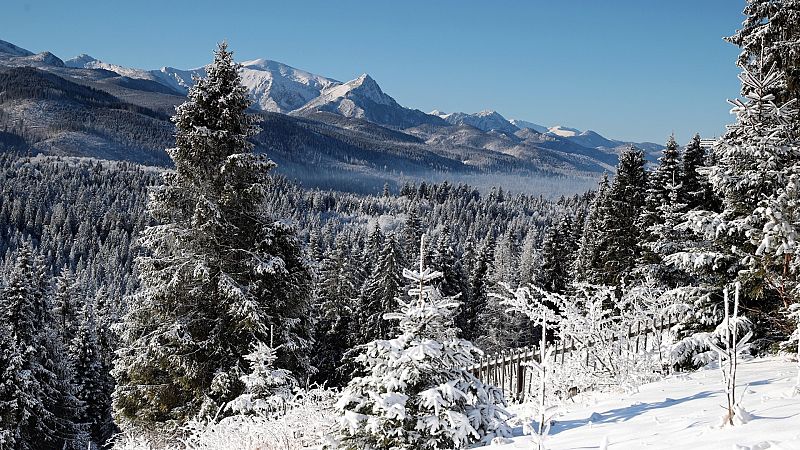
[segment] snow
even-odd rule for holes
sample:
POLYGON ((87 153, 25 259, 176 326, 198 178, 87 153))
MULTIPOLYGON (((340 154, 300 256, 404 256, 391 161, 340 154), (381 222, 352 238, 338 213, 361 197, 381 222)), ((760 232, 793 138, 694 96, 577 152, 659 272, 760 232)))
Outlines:
POLYGON ((438 110, 434 110, 429 114, 437 116, 454 125, 468 125, 486 132, 494 130, 502 132, 514 133, 520 129, 518 127, 507 120, 501 115, 495 111, 491 110, 485 110, 475 113, 465 113, 461 112, 447 113, 438 110))
POLYGON ((535 123, 524 120, 517 119, 513 119, 509 122, 520 129, 524 129, 526 128, 531 129, 539 133, 544 133, 548 131, 548 127, 543 126, 535 123))
MULTIPOLYGON (((790 396, 798 373, 796 363, 784 357, 770 357, 740 363, 737 373, 737 384, 742 390, 743 421, 732 427, 718 428, 724 412, 725 394, 719 381, 719 368, 711 367, 693 373, 672 375, 660 381, 644 385, 632 394, 608 393, 580 394, 575 405, 567 402, 552 427, 547 442, 547 449, 668 449, 672 450, 693 449, 800 449, 800 399, 790 396), (607 440, 607 448, 601 445, 607 440)), ((532 436, 522 436, 524 425, 521 419, 515 428, 511 444, 492 444, 488 449, 503 450, 536 448, 532 436)), ((508 408, 520 417, 531 416, 535 408, 534 404, 528 403, 508 408)))
POLYGON ((564 137, 572 137, 580 134, 581 132, 580 130, 559 125, 548 128, 548 134, 564 137))

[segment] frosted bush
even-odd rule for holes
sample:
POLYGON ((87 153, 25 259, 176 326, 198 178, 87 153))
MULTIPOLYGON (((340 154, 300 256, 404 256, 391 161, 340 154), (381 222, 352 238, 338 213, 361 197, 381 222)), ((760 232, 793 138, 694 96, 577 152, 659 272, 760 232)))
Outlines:
POLYGON ((114 450, 225 450, 229 449, 254 450, 291 450, 308 448, 325 444, 330 428, 336 423, 333 408, 335 392, 319 388, 304 391, 299 391, 287 405, 286 414, 269 417, 254 415, 235 415, 216 421, 192 420, 181 430, 180 435, 172 438, 173 444, 167 444, 164 436, 156 436, 133 431, 120 436, 115 441, 114 450))

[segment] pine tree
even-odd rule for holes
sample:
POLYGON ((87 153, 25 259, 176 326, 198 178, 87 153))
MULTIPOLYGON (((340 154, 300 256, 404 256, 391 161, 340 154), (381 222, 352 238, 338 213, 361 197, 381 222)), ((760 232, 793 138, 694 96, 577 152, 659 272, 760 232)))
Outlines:
POLYGON ((681 272, 675 267, 664 262, 665 258, 682 250, 689 242, 687 231, 675 229, 683 220, 687 205, 680 202, 680 194, 682 186, 674 180, 668 183, 665 187, 670 196, 657 209, 659 221, 649 227, 648 232, 651 238, 645 245, 653 256, 651 266, 643 269, 664 285, 671 287, 677 287, 679 283, 687 285, 689 280, 681 279, 681 272))
POLYGON ((642 232, 639 218, 644 205, 647 182, 644 155, 641 150, 632 147, 621 154, 616 176, 609 189, 607 198, 600 213, 598 244, 600 249, 596 266, 601 274, 603 284, 615 285, 632 276, 631 272, 641 254, 641 240, 642 232))
POLYGON ((453 247, 451 230, 448 224, 445 224, 435 245, 431 257, 431 266, 443 274, 440 284, 440 290, 443 296, 453 296, 465 291, 464 280, 464 273, 460 259, 457 258, 453 247))
MULTIPOLYGON (((743 12, 746 17, 741 28, 732 36, 725 39, 741 48, 738 65, 753 75, 760 74, 763 78, 773 67, 783 75, 783 86, 774 85, 769 93, 775 94, 778 105, 794 98, 800 98, 800 51, 797 46, 800 39, 800 2, 796 0, 748 0, 743 12)), ((742 94, 747 95, 747 91, 743 90, 742 94)))
POLYGON ((572 265, 575 259, 575 254, 578 245, 573 234, 574 225, 571 216, 564 215, 557 224, 552 225, 543 242, 541 252, 541 265, 535 279, 536 284, 551 292, 558 293, 565 293, 572 273, 572 265))
POLYGON ((55 322, 51 314, 50 306, 41 276, 43 269, 34 259, 31 249, 26 246, 19 249, 14 266, 0 295, 0 311, 3 315, 1 323, 12 325, 12 329, 6 328, 3 332, 9 340, 0 345, 6 365, 0 368, 3 374, 0 402, 2 414, 11 420, 0 423, 0 436, 14 444, 12 448, 24 450, 32 449, 73 448, 73 444, 79 439, 80 431, 74 420, 81 406, 72 394, 72 388, 67 377, 70 373, 58 335, 54 330, 55 322))
POLYGON ((62 271, 60 276, 56 280, 54 296, 54 303, 53 314, 56 320, 61 338, 65 344, 69 344, 75 339, 80 322, 79 317, 80 309, 82 308, 79 290, 74 274, 65 267, 62 271))
POLYGON ((605 214, 608 210, 608 198, 609 184, 608 177, 605 172, 599 183, 597 191, 590 205, 588 214, 585 220, 576 260, 574 267, 576 280, 597 283, 602 277, 600 259, 601 246, 599 241, 603 231, 600 227, 605 214))
POLYGON ((490 262, 493 257, 493 240, 491 235, 487 235, 476 254, 469 280, 468 296, 462 304, 455 319, 457 327, 461 330, 461 337, 471 341, 481 335, 479 316, 486 313, 486 308, 490 286, 488 277, 490 268, 490 262))
POLYGON ((141 424, 180 424, 197 415, 213 415, 245 389, 240 378, 250 368, 245 358, 256 344, 273 341, 282 348, 277 366, 299 372, 307 371, 310 331, 307 317, 311 278, 300 246, 291 227, 270 218, 264 206, 266 172, 275 165, 262 155, 255 155, 248 139, 256 133, 255 118, 245 113, 251 102, 225 42, 216 50, 214 62, 206 68, 206 78, 198 79, 188 94, 188 100, 176 109, 176 147, 168 150, 176 171, 163 174, 163 184, 154 190, 148 207, 151 215, 160 224, 147 228, 140 239, 146 251, 136 260, 142 288, 129 302, 130 307, 122 327, 122 344, 114 372, 117 383, 113 403, 119 417, 141 424))
POLYGON ((401 276, 401 257, 399 245, 394 236, 390 234, 379 254, 377 263, 365 283, 362 291, 358 313, 360 333, 360 338, 367 342, 377 339, 387 339, 391 331, 390 324, 383 320, 383 315, 396 309, 395 299, 400 293, 403 283, 401 276))
POLYGON ((353 310, 358 292, 353 279, 355 271, 351 264, 350 245, 346 235, 342 233, 336 237, 333 248, 323 259, 314 292, 314 336, 317 346, 312 361, 318 371, 313 380, 335 386, 343 385, 349 377, 349 373, 342 373, 344 354, 354 345, 354 339, 360 339, 360 331, 353 310))
POLYGON ((641 218, 642 224, 640 225, 643 230, 646 230, 653 225, 661 223, 661 218, 657 210, 663 205, 670 202, 670 193, 666 187, 675 180, 681 180, 683 176, 681 172, 681 160, 678 145, 673 135, 671 135, 668 140, 662 154, 659 158, 659 166, 648 176, 648 183, 647 192, 641 218))
POLYGON ((504 409, 505 403, 500 389, 485 385, 465 368, 475 362, 481 352, 468 341, 456 337, 456 330, 453 326, 453 315, 458 304, 452 297, 444 298, 430 282, 441 277, 441 272, 433 272, 421 263, 418 271, 404 270, 404 276, 413 283, 408 300, 398 299, 400 312, 386 314, 385 320, 399 320, 399 334, 392 340, 376 340, 364 346, 358 360, 367 368, 367 375, 352 379, 341 395, 336 407, 341 414, 338 436, 340 449, 425 449, 464 448, 475 443, 488 444, 493 438, 509 436, 510 431, 505 421, 508 415, 504 409))
MULTIPOLYGON (((685 224, 708 243, 700 248, 688 248, 670 257, 670 262, 692 272, 710 271, 723 272, 717 289, 735 280, 741 282, 747 295, 743 295, 742 303, 758 314, 750 316, 758 321, 780 321, 775 311, 781 307, 787 307, 792 300, 788 292, 795 281, 790 273, 794 250, 783 245, 791 232, 794 212, 782 208, 792 203, 794 180, 800 171, 796 121, 798 115, 797 98, 781 103, 785 95, 775 95, 785 89, 783 73, 774 64, 768 71, 761 65, 754 71, 750 62, 740 62, 743 99, 731 100, 736 121, 714 147, 712 156, 713 164, 706 169, 710 184, 722 202, 719 211, 699 210, 687 212, 685 224), (750 302, 760 296, 759 302, 750 302)), ((761 61, 769 59, 765 53, 761 61)))
POLYGON ((706 176, 700 172, 706 165, 706 154, 705 149, 701 147, 699 134, 695 134, 691 141, 686 147, 682 160, 681 172, 682 176, 680 180, 681 185, 681 189, 679 197, 680 201, 684 202, 689 210, 696 209, 713 210, 717 209, 716 198, 713 192, 706 176))
POLYGON ((98 448, 103 448, 116 431, 112 415, 111 395, 114 385, 109 372, 109 367, 104 366, 96 331, 96 322, 93 308, 91 303, 85 302, 79 317, 76 335, 71 345, 70 352, 73 356, 73 384, 75 388, 75 395, 85 406, 77 418, 80 423, 88 425, 88 429, 90 440, 98 448))

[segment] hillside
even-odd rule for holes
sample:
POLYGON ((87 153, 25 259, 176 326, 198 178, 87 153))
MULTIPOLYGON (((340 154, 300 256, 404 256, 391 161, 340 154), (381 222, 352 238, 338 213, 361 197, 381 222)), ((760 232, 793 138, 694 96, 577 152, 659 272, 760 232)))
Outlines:
MULTIPOLYGON (((720 372, 715 366, 690 373, 672 375, 660 381, 643 385, 633 393, 582 394, 576 399, 576 403, 568 402, 563 405, 562 412, 555 420, 547 444, 548 450, 585 449, 622 449, 729 450, 800 449, 800 403, 789 395, 797 378, 797 365, 791 360, 774 357, 752 360, 741 364, 737 377, 738 386, 743 387, 742 404, 752 416, 749 422, 732 428, 719 428, 725 396, 721 389, 720 372)), ((508 450, 535 447, 520 425, 514 429, 515 435, 511 443, 491 445, 487 449, 508 450)), ((511 408, 517 415, 517 422, 527 422, 524 418, 530 414, 532 405, 521 404, 511 408)))

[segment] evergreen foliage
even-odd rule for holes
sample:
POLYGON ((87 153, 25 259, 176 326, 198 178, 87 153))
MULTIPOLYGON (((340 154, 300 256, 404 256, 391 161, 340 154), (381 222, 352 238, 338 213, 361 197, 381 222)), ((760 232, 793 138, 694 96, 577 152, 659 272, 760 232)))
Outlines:
POLYGON ((400 311, 386 314, 385 320, 399 320, 399 333, 395 339, 374 341, 365 345, 357 360, 367 368, 367 375, 352 379, 341 395, 336 407, 341 413, 339 432, 339 449, 420 449, 463 448, 474 443, 488 443, 495 437, 505 437, 511 433, 506 424, 505 401, 497 388, 485 385, 465 369, 475 361, 481 352, 468 341, 457 337, 452 317, 458 304, 453 297, 444 297, 429 283, 443 275, 423 266, 424 249, 419 271, 404 270, 404 276, 413 282, 407 300, 399 299, 400 311))
POLYGON ((177 128, 176 147, 168 150, 176 171, 162 174, 163 184, 153 191, 148 210, 158 224, 143 230, 141 241, 146 251, 136 260, 142 287, 132 299, 121 329, 122 342, 113 372, 118 384, 114 393, 114 407, 119 418, 142 424, 181 424, 198 415, 213 415, 244 391, 240 377, 249 370, 246 357, 258 343, 270 342, 272 337, 283 348, 277 365, 292 370, 307 371, 310 339, 308 308, 311 278, 300 247, 290 227, 270 218, 262 208, 266 171, 275 165, 253 151, 248 139, 257 131, 253 118, 246 113, 250 102, 231 54, 223 42, 217 51, 204 79, 198 79, 173 119, 177 128))

